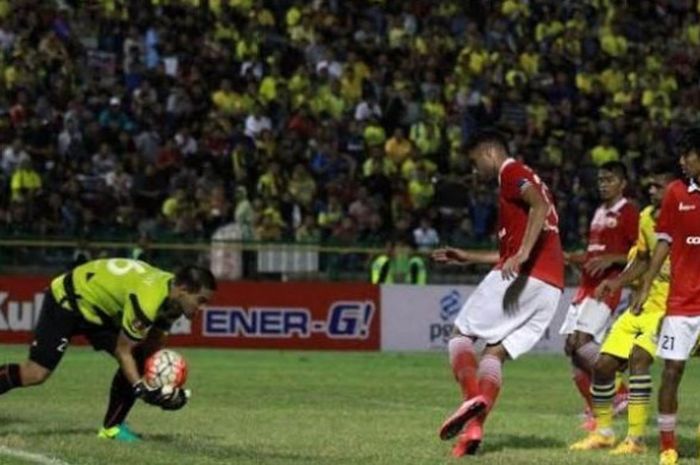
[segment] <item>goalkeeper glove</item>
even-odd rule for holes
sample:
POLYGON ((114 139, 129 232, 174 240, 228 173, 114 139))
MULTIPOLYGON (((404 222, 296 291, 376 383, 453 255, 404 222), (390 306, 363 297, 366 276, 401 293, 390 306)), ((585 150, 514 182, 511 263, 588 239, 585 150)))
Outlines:
POLYGON ((188 401, 191 395, 191 391, 187 389, 175 388, 171 394, 167 396, 166 400, 160 405, 163 410, 178 410, 184 407, 188 401))
POLYGON ((133 392, 135 397, 140 398, 145 402, 151 405, 156 405, 161 406, 167 399, 167 393, 164 393, 162 387, 154 388, 149 386, 142 379, 133 386, 133 392))

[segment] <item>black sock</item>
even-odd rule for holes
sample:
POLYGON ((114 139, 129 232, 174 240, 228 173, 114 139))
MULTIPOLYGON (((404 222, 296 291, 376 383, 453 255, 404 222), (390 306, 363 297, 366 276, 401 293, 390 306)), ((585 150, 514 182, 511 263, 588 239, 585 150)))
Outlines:
POLYGON ((21 387, 22 385, 20 374, 20 368, 19 364, 11 363, 13 364, 0 365, 0 395, 5 393, 10 390, 17 387, 21 387))
MULTIPOLYGON (((103 427, 108 428, 116 426, 124 422, 130 411, 134 406, 136 399, 133 394, 133 388, 119 367, 113 378, 111 388, 108 408, 104 418, 103 427)), ((134 358, 135 358, 139 369, 139 373, 142 374, 144 368, 146 356, 138 347, 134 352, 134 358)))
POLYGON ((128 381, 120 368, 118 368, 115 374, 111 385, 109 403, 104 419, 103 427, 110 428, 120 424, 124 421, 134 404, 136 399, 133 395, 133 388, 128 381))

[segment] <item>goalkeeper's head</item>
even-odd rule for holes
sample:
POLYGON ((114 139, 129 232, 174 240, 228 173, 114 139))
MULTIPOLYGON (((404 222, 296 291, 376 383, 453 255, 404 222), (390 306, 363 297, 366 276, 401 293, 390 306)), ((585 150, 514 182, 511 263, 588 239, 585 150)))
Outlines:
POLYGON ((192 319, 199 309, 208 303, 217 287, 216 280, 211 271, 208 269, 197 266, 184 266, 176 271, 172 284, 169 297, 171 311, 176 311, 185 315, 188 319, 192 319))

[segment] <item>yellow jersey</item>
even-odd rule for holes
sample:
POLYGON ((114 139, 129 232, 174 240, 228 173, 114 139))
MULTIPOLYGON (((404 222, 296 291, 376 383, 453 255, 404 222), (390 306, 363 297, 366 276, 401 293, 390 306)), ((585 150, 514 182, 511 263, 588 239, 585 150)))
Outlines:
MULTIPOLYGON (((670 258, 667 258, 662 267, 659 273, 652 283, 648 299, 643 306, 646 311, 656 311, 665 312, 669 290, 670 274, 670 258)), ((657 242, 655 227, 656 227, 656 221, 654 217, 654 206, 648 206, 640 213, 639 228, 639 234, 635 247, 638 252, 652 254, 657 242)))
POLYGON ((94 260, 78 266, 71 271, 54 279, 50 286, 54 297, 61 306, 72 311, 79 311, 86 320, 95 325, 121 328, 132 339, 137 341, 145 338, 149 330, 160 317, 164 317, 167 310, 167 301, 170 291, 170 284, 174 276, 142 261, 120 258, 94 260))

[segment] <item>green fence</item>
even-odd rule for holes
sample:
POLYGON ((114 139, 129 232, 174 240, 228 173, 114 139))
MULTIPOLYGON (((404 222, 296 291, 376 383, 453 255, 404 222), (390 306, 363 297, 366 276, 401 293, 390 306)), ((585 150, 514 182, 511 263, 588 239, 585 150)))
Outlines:
MULTIPOLYGON (((385 251, 384 248, 358 245, 354 246, 341 246, 320 244, 270 243, 232 241, 193 242, 173 241, 157 241, 145 244, 119 239, 104 239, 89 241, 62 238, 16 237, 0 237, 0 273, 40 274, 55 273, 70 268, 79 260, 103 257, 121 257, 140 258, 167 269, 186 263, 195 263, 211 267, 216 272, 234 279, 369 281, 369 270, 372 259, 385 251)), ((475 282, 489 267, 468 267, 441 266, 430 263, 429 257, 423 253, 428 269, 428 281, 435 283, 458 283, 475 282)))
MULTIPOLYGON (((281 280, 369 281, 371 260, 386 250, 382 248, 358 245, 352 247, 320 244, 270 243, 232 241, 193 242, 165 240, 143 244, 121 239, 104 239, 89 241, 62 238, 12 237, 0 237, 0 274, 54 274, 70 268, 80 260, 107 257, 139 258, 166 269, 172 269, 185 263, 195 263, 212 268, 216 274, 230 279, 281 280)), ((424 257, 427 265, 429 283, 476 283, 488 270, 489 266, 448 266, 431 263, 427 253, 417 253, 424 257)), ((567 267, 567 284, 575 284, 578 277, 576 271, 567 267)), ((474 244, 474 248, 482 249, 489 248, 489 244, 474 244)))

